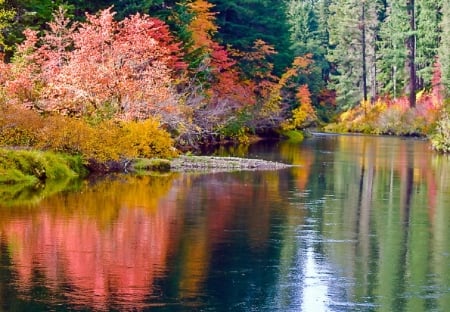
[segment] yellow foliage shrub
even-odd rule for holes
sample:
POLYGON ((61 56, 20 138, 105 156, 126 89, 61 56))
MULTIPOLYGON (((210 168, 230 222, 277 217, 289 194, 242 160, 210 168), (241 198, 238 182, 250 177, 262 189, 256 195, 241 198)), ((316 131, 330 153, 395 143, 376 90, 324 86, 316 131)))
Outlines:
POLYGON ((40 115, 37 112, 19 107, 5 105, 0 107, 0 145, 5 146, 32 146, 38 141, 37 136, 36 129, 41 129, 44 125, 44 121, 40 115))
POLYGON ((307 128, 307 127, 312 125, 317 120, 317 116, 313 108, 310 104, 302 104, 298 107, 292 111, 292 118, 288 119, 286 122, 282 123, 282 129, 288 131, 288 130, 301 129, 307 128))
POLYGON ((151 158, 155 157, 166 158, 176 156, 176 151, 173 145, 173 141, 168 132, 162 129, 157 119, 149 119, 139 122, 106 120, 93 125, 82 119, 58 115, 42 117, 34 111, 12 107, 2 107, 0 118, 0 145, 7 146, 19 146, 50 150, 76 155, 80 155, 87 161, 104 162, 126 158, 144 157, 151 158))
POLYGON ((164 158, 168 158, 176 156, 176 151, 173 146, 173 141, 168 132, 164 131, 160 126, 159 120, 153 119, 147 119, 147 120, 135 122, 135 121, 123 123, 121 142, 122 142, 123 150, 124 155, 134 158, 138 157, 151 158, 157 157, 164 158))

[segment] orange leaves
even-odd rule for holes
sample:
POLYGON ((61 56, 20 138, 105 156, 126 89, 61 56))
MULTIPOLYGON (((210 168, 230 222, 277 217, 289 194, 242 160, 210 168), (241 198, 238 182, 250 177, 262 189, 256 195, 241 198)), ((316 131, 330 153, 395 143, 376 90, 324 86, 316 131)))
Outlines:
POLYGON ((288 83, 289 79, 300 74, 308 73, 309 69, 309 67, 313 62, 312 58, 312 54, 307 54, 303 56, 299 56, 295 58, 292 65, 282 76, 279 82, 280 85, 284 87, 288 83))
POLYGON ((194 44, 192 49, 204 49, 210 52, 213 50, 215 43, 212 38, 215 33, 217 32, 218 28, 215 23, 215 13, 211 12, 211 9, 215 6, 207 1, 203 0, 195 0, 187 5, 194 16, 188 27, 188 28, 192 33, 192 37, 194 44))
POLYGON ((303 56, 299 56, 295 58, 293 64, 293 68, 304 70, 306 70, 313 62, 312 57, 314 56, 310 53, 308 53, 303 56))
POLYGON ((317 120, 317 116, 315 111, 313 107, 312 108, 311 94, 307 85, 301 85, 298 89, 296 96, 300 104, 298 108, 293 110, 294 123, 297 128, 305 127, 310 125, 317 120))
POLYGON ((307 85, 301 85, 298 89, 296 96, 297 100, 299 101, 300 105, 309 106, 312 108, 311 105, 312 104, 311 99, 311 94, 307 85))

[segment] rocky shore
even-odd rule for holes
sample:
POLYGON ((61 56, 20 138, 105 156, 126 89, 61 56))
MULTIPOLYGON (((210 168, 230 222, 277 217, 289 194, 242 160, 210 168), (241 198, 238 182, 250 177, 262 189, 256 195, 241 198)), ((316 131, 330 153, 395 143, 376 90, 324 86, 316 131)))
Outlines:
POLYGON ((170 161, 170 169, 176 171, 223 171, 246 170, 275 170, 292 167, 292 165, 276 162, 258 159, 254 159, 233 157, 202 156, 181 156, 170 161))

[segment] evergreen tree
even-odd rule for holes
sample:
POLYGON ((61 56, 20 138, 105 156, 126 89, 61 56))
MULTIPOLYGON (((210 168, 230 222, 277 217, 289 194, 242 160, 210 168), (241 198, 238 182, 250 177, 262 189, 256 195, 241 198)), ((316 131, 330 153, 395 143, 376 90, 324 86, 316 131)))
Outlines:
POLYGON ((377 13, 377 2, 353 0, 333 0, 330 6, 329 32, 330 38, 330 48, 328 56, 329 61, 333 63, 336 69, 332 76, 332 87, 337 91, 337 101, 339 106, 344 109, 355 105, 362 100, 367 100, 372 97, 376 96, 376 83, 375 48, 376 32, 378 24, 377 13))
POLYGON ((407 51, 405 43, 407 38, 409 27, 408 17, 406 12, 406 6, 403 0, 389 0, 386 12, 386 18, 380 29, 379 37, 378 62, 377 60, 378 73, 377 78, 379 82, 381 94, 391 95, 395 98, 403 94, 406 84, 408 80, 405 66, 407 58, 407 51))
POLYGON ((441 65, 442 77, 442 81, 445 90, 446 96, 450 96, 450 2, 446 1, 442 1, 442 7, 441 11, 442 15, 441 27, 442 31, 441 38, 441 44, 439 50, 439 60, 441 65))
POLYGON ((416 107, 416 91, 417 87, 416 58, 416 47, 417 42, 416 27, 416 16, 415 18, 416 11, 416 7, 415 0, 407 0, 407 9, 409 24, 409 30, 407 38, 407 64, 409 71, 409 103, 410 107, 416 107))
POLYGON ((75 0, 67 0, 68 3, 72 4, 75 8, 75 15, 79 18, 84 19, 85 13, 86 12, 93 14, 103 9, 114 6, 113 10, 117 13, 115 18, 120 20, 132 14, 139 13, 144 13, 153 16, 159 15, 162 11, 166 15, 168 10, 174 8, 178 1, 174 0, 97 0, 93 1, 75 0))
POLYGON ((210 2, 215 5, 214 10, 218 12, 217 19, 217 23, 219 27, 219 36, 225 44, 229 44, 236 49, 247 52, 251 51, 255 41, 259 39, 275 47, 277 54, 272 56, 275 63, 275 70, 279 75, 290 65, 293 59, 292 54, 290 50, 289 27, 286 21, 286 2, 278 0, 267 0, 263 1, 259 0, 211 0, 210 2))
MULTIPOLYGON (((327 1, 318 0, 289 0, 287 10, 288 23, 290 27, 291 44, 291 48, 295 56, 302 56, 311 55, 312 64, 307 72, 299 76, 296 81, 298 85, 303 85, 307 84, 309 89, 312 93, 312 98, 313 104, 318 104, 317 97, 324 88, 326 82, 329 69, 329 64, 326 57, 328 41, 326 25, 322 29, 319 20, 323 15, 324 5, 327 1)), ((327 18, 323 18, 323 21, 326 22, 327 18)))
POLYGON ((314 53, 319 46, 320 48, 320 42, 318 38, 318 22, 314 10, 314 2, 310 0, 292 0, 288 2, 287 13, 288 21, 290 28, 290 35, 292 43, 292 47, 296 55, 304 55, 310 53, 314 53))
POLYGON ((440 32, 439 30, 440 16, 440 6, 441 0, 417 0, 417 39, 416 64, 418 71, 418 88, 430 88, 437 54, 438 53, 440 32))

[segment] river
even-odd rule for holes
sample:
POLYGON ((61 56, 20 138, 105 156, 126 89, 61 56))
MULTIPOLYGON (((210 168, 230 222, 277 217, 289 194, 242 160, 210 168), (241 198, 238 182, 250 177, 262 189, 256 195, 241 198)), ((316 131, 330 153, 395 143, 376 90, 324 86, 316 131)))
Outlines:
POLYGON ((173 173, 143 176, 119 175, 93 178, 72 183, 70 190, 57 192, 0 190, 3 197, 0 201, 0 311, 309 311, 447 311, 450 306, 450 158, 432 152, 426 140, 344 135, 317 135, 300 143, 265 141, 246 147, 217 150, 218 155, 244 156, 291 163, 299 166, 275 171, 250 171, 222 173, 173 173))

